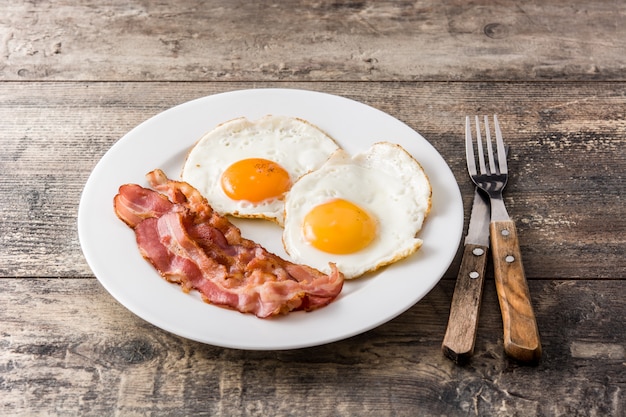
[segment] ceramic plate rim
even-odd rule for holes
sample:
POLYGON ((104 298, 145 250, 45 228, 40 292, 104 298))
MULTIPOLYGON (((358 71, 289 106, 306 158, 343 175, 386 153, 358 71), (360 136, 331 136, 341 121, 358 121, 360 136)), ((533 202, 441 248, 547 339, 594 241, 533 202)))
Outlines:
MULTIPOLYGON (((115 299, 132 312, 153 325, 184 338, 221 347, 250 350, 278 350, 311 347, 344 339, 372 329, 398 316, 422 299, 439 281, 456 255, 463 228, 463 205, 458 185, 447 163, 431 144, 417 132, 391 115, 360 102, 340 96, 310 90, 275 88, 260 88, 230 91, 198 98, 167 109, 138 125, 116 142, 98 162, 86 182, 79 204, 78 223, 79 240, 86 260, 99 282, 115 299), (274 319, 265 320, 204 303, 197 294, 184 294, 177 285, 168 283, 141 257, 135 243, 133 232, 115 217, 111 201, 122 183, 146 184, 144 175, 152 169, 162 168, 170 178, 178 178, 186 153, 203 134, 224 121, 243 116, 253 120, 268 114, 280 114, 306 119, 330 134, 344 149, 353 154, 366 149, 372 143, 385 140, 402 145, 421 163, 433 186, 432 209, 419 236, 425 241, 423 247, 409 258, 363 278, 347 282, 339 298, 325 308, 310 313, 298 312, 274 319)), ((286 257, 280 245, 265 238, 280 233, 254 221, 236 221, 244 236, 259 241, 271 251, 286 257)))

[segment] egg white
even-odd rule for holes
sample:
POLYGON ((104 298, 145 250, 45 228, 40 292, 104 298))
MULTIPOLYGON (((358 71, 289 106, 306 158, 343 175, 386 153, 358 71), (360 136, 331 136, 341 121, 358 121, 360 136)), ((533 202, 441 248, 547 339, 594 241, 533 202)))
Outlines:
POLYGON ((340 150, 334 153, 322 167, 304 176, 293 185, 285 201, 285 215, 283 241, 286 251, 295 262, 309 265, 326 273, 330 271, 329 262, 334 262, 347 279, 354 278, 411 255, 421 247, 422 241, 417 236, 431 207, 431 186, 427 176, 419 163, 399 145, 379 141, 366 151, 351 158, 347 152, 340 150), (302 231, 303 220, 307 213, 316 206, 336 198, 342 198, 360 206, 376 218, 378 229, 376 237, 367 247, 355 253, 343 255, 329 254, 317 249, 307 242, 302 231))
POLYGON ((316 169, 324 163, 339 147, 333 139, 324 132, 309 122, 293 117, 268 115, 254 121, 242 117, 225 122, 203 136, 191 150, 187 157, 181 176, 182 180, 190 184, 200 191, 214 209, 222 214, 229 214, 239 217, 271 219, 280 225, 283 225, 284 198, 273 199, 254 204, 250 202, 233 200, 225 194, 221 186, 221 175, 229 166, 238 161, 250 158, 263 158, 277 163, 287 171, 293 184, 303 175, 316 169))

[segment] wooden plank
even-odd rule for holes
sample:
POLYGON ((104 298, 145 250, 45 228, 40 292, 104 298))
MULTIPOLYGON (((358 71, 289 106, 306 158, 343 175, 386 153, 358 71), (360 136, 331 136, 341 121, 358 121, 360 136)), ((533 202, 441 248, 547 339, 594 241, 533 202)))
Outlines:
POLYGON ((535 281, 531 283, 545 356, 538 366, 522 366, 503 357, 501 322, 493 280, 486 283, 475 354, 467 366, 460 367, 444 357, 440 350, 454 282, 442 281, 427 297, 400 317, 365 334, 324 346, 296 350, 267 352, 234 350, 200 344, 170 334, 146 323, 115 302, 94 279, 4 279, 0 291, 0 306, 0 322, 4 323, 0 335, 0 408, 5 415, 170 415, 174 414, 224 416, 254 415, 309 416, 313 405, 318 416, 355 415, 397 416, 476 415, 506 416, 515 415, 622 415, 625 410, 626 375, 624 371, 626 332, 624 305, 618 296, 626 291, 625 281, 535 281))
POLYGON ((147 2, 118 0, 102 2, 92 1, 74 2, 5 2, 0 23, 0 80, 187 81, 265 81, 288 80, 308 81, 415 80, 455 81, 514 80, 624 80, 626 35, 626 3, 612 0, 595 1, 592 8, 586 0, 525 1, 523 5, 512 0, 467 2, 462 0, 409 2, 383 1, 295 1, 284 4, 269 2, 230 1, 147 2))
POLYGON ((299 416, 530 415, 569 416, 626 415, 626 328, 622 296, 626 289, 625 143, 626 120, 626 3, 613 0, 497 1, 295 1, 287 3, 231 1, 44 1, 3 3, 0 23, 0 281, 0 414, 16 416, 49 415, 77 416, 124 415, 299 416), (384 110, 423 134, 446 159, 459 183, 467 209, 473 189, 466 175, 461 124, 466 114, 498 113, 510 151, 511 179, 504 198, 517 225, 544 354, 538 366, 522 366, 503 355, 502 322, 489 263, 475 353, 468 365, 459 368, 440 353, 459 261, 458 256, 441 282, 419 303, 395 319, 364 334, 324 346, 288 351, 266 352, 226 349, 188 341, 144 322, 115 301, 96 281, 81 254, 76 229, 78 202, 85 181, 99 158, 131 128, 168 107, 208 94, 257 87, 303 88, 346 96, 384 110))
MULTIPOLYGON (((624 251, 626 216, 620 198, 626 191, 623 179, 626 166, 624 154, 626 91, 625 83, 570 84, 484 83, 373 83, 363 92, 361 83, 283 83, 262 85, 312 89, 337 94, 362 101, 389 113, 416 129, 434 145, 448 162, 460 185, 466 207, 471 203, 472 186, 466 175, 462 134, 463 115, 498 112, 507 142, 511 144, 510 168, 512 175, 505 196, 510 213, 517 221, 528 278, 624 278, 626 270, 624 251)), ((247 87, 238 83, 29 83, 0 83, 0 143, 4 144, 0 158, 0 192, 4 199, 0 211, 0 277, 56 276, 87 277, 92 274, 81 255, 76 229, 76 219, 80 194, 90 172, 101 156, 125 133, 144 120, 171 106, 200 96, 247 87)), ((454 278, 458 269, 458 258, 445 278, 454 278)))

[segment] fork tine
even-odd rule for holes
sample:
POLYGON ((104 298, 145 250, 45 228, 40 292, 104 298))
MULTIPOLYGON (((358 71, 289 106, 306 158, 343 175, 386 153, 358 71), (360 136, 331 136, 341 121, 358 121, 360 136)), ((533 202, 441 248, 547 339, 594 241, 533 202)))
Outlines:
POLYGON ((496 174, 499 172, 497 166, 495 165, 493 149, 490 131, 489 121, 487 116, 484 116, 484 124, 485 128, 486 144, 488 156, 490 170, 491 174, 496 174))
POLYGON ((478 116, 475 116, 476 131, 477 141, 477 150, 481 174, 488 174, 485 164, 483 145, 481 134, 480 124, 478 116))
POLYGON ((466 116, 465 136, 466 152, 466 158, 468 170, 470 175, 476 175, 477 172, 473 147, 473 142, 472 138, 471 129, 470 117, 466 116))
POLYGON ((499 124, 498 119, 496 114, 494 114, 494 124, 496 136, 496 140, 498 159, 500 171, 501 174, 508 174, 507 162, 506 157, 506 153, 502 135, 499 124))

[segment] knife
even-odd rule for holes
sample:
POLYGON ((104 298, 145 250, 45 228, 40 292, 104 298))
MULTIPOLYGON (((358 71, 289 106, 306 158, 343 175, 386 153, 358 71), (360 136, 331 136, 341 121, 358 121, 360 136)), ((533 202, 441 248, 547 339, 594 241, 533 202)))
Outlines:
POLYGON ((464 249, 460 269, 458 274, 452 299, 449 319, 442 346, 442 350, 444 355, 458 364, 466 363, 472 355, 474 350, 479 313, 484 284, 489 244, 490 210, 487 196, 475 189, 467 236, 464 241, 464 249))

